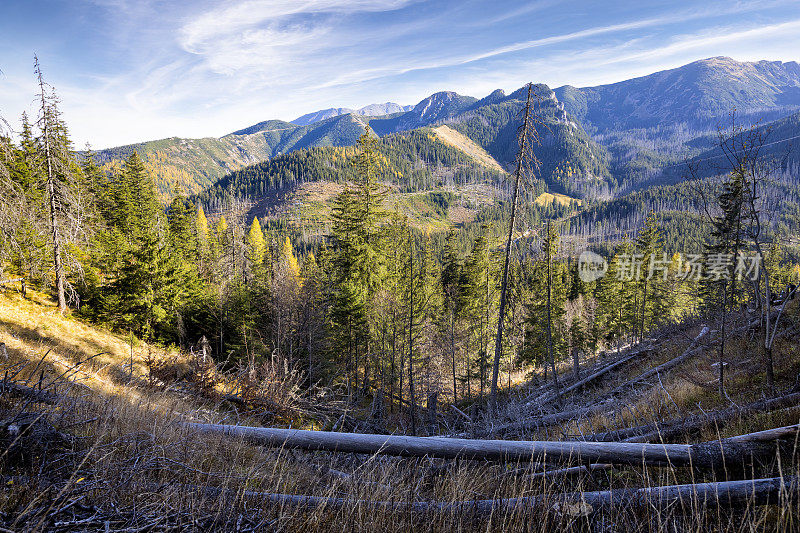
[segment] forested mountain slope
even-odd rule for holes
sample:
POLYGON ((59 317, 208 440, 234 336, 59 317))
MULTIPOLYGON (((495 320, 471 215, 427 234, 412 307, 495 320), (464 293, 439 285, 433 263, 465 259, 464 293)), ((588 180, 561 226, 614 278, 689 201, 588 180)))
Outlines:
POLYGON ((559 87, 555 92, 567 111, 588 127, 600 133, 610 130, 645 128, 666 124, 683 124, 689 130, 704 130, 722 120, 734 109, 740 114, 773 120, 800 107, 800 65, 796 62, 739 62, 727 57, 715 57, 694 62, 678 68, 612 84, 578 89, 571 86, 559 87))
MULTIPOLYGON (((608 85, 584 88, 565 86, 554 90, 566 111, 573 115, 591 135, 611 152, 610 171, 616 181, 615 195, 648 185, 661 174, 660 168, 680 166, 686 158, 691 158, 715 147, 717 128, 731 128, 734 110, 736 124, 747 127, 780 119, 800 109, 800 66, 795 62, 739 62, 726 57, 715 57, 694 62, 678 68, 608 85)), ((667 172, 666 182, 675 182, 681 173, 667 172)))
MULTIPOLYGON (((169 196, 175 188, 184 193, 197 193, 231 171, 295 150, 319 146, 352 146, 367 123, 380 135, 408 131, 433 125, 447 124, 479 145, 503 166, 513 162, 516 133, 525 94, 520 90, 507 96, 497 91, 482 101, 450 92, 437 93, 425 99, 408 112, 378 117, 346 114, 302 126, 275 120, 265 121, 237 131, 218 139, 211 138, 198 140, 172 138, 99 151, 96 156, 103 163, 110 164, 123 159, 136 149, 155 173, 157 184, 162 195, 169 196)), ((543 164, 539 176, 565 192, 578 193, 602 189, 608 176, 605 151, 589 138, 579 125, 568 117, 558 104, 549 88, 540 84, 536 90, 542 98, 540 108, 542 145, 534 151, 543 164)))
POLYGON ((160 193, 167 198, 175 189, 184 194, 197 193, 215 182, 229 172, 292 150, 314 146, 351 146, 363 131, 364 124, 359 117, 348 114, 331 118, 308 126, 300 126, 276 120, 266 121, 219 138, 192 139, 172 138, 97 151, 96 156, 101 163, 113 165, 129 156, 133 151, 137 151, 154 174, 160 193))
MULTIPOLYGON (((235 202, 248 204, 250 216, 263 216, 286 212, 287 204, 295 204, 303 198, 305 214, 328 216, 333 195, 325 193, 340 189, 343 184, 357 180, 357 170, 350 161, 357 151, 351 147, 316 147, 294 151, 231 173, 197 196, 197 200, 213 211, 218 211, 235 202), (297 190, 302 184, 319 183, 319 186, 297 190)), ((442 191, 436 201, 426 198, 417 199, 428 206, 419 205, 408 214, 418 214, 435 208, 435 203, 450 197, 443 191, 472 185, 502 188, 506 173, 491 158, 469 140, 461 138, 460 146, 451 140, 459 135, 451 129, 450 140, 443 139, 440 129, 421 128, 407 133, 389 134, 379 139, 380 161, 380 174, 385 185, 398 194, 432 191, 442 191)), ((531 191, 543 192, 546 186, 537 180, 531 191)), ((410 197, 397 198, 403 204, 418 202, 410 197)), ((477 199, 477 204, 483 205, 485 200, 477 199)), ((445 212, 450 202, 442 206, 445 212)))

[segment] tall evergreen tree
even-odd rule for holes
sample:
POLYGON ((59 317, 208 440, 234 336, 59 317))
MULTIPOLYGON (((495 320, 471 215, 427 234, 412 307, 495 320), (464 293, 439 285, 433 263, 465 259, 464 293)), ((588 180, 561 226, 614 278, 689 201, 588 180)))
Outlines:
POLYGON ((635 280, 639 304, 637 312, 638 318, 637 330, 640 340, 656 317, 657 302, 660 286, 659 280, 664 281, 664 276, 659 277, 662 272, 666 274, 667 270, 660 271, 656 267, 663 266, 666 270, 669 264, 662 251, 662 235, 659 228, 659 223, 655 213, 651 212, 646 219, 643 227, 637 236, 636 245, 636 252, 640 257, 642 264, 641 271, 635 280))
POLYGON ((353 161, 359 180, 353 187, 349 185, 337 196, 332 214, 333 224, 333 239, 337 250, 334 259, 336 275, 336 286, 332 309, 332 319, 338 332, 337 350, 346 354, 350 376, 357 379, 359 352, 368 353, 372 333, 369 318, 371 314, 372 298, 378 289, 385 270, 383 259, 383 226, 386 216, 383 205, 386 195, 385 188, 378 181, 381 159, 375 138, 368 127, 357 143, 358 152, 353 161))

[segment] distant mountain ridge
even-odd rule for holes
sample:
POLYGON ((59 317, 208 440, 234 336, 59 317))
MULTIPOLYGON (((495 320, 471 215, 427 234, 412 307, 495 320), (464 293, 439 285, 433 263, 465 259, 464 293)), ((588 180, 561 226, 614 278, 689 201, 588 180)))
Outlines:
POLYGON ((775 113, 787 114, 800 108, 800 65, 796 62, 765 61, 751 62, 738 62, 728 57, 714 57, 697 61, 681 67, 611 84, 593 87, 577 88, 568 85, 555 89, 556 96, 563 102, 566 110, 584 124, 600 131, 647 127, 666 122, 677 122, 700 128, 725 117, 734 109, 741 114, 778 118, 775 113))
MULTIPOLYGON (((738 62, 729 58, 717 57, 697 61, 684 66, 612 84, 586 88, 534 86, 542 101, 538 109, 545 124, 542 146, 535 149, 543 164, 538 175, 556 192, 581 196, 607 198, 653 182, 660 168, 711 149, 714 129, 733 108, 743 120, 778 120, 800 110, 800 66, 795 62, 738 62)), ((501 88, 480 99, 448 91, 436 92, 413 106, 404 107, 393 103, 375 104, 356 110, 333 108, 304 115, 293 122, 266 120, 219 138, 193 139, 170 138, 100 151, 97 155, 101 162, 113 164, 137 149, 154 171, 161 192, 167 197, 176 187, 186 193, 197 193, 232 171, 302 148, 352 145, 368 124, 379 136, 445 125, 476 144, 503 167, 513 162, 516 149, 516 132, 526 92, 524 87, 507 95, 501 88)))
MULTIPOLYGON (((448 91, 436 93, 424 99, 407 112, 376 116, 361 115, 352 113, 338 115, 303 126, 277 120, 264 121, 219 138, 191 139, 169 138, 99 151, 96 155, 100 162, 109 165, 117 164, 136 149, 153 171, 161 194, 167 198, 176 188, 185 194, 194 194, 206 188, 230 172, 299 149, 318 147, 353 145, 368 124, 379 135, 410 131, 429 126, 446 124, 475 143, 502 166, 513 161, 517 122, 527 93, 521 89, 507 96, 503 91, 495 91, 492 98, 482 100, 448 91)), ((549 183, 554 183, 552 176, 562 170, 557 167, 561 160, 571 161, 573 166, 590 179, 607 174, 601 149, 573 122, 568 121, 550 89, 544 85, 537 85, 537 91, 544 95, 547 103, 543 110, 550 127, 548 135, 555 139, 542 148, 539 157, 546 163, 542 177, 549 183)), ((572 192, 578 188, 563 185, 560 190, 572 192)), ((366 111, 381 110, 374 107, 366 111)))
POLYGON ((387 102, 380 104, 371 104, 358 109, 342 108, 330 108, 306 114, 291 121, 292 124, 299 125, 307 125, 338 116, 348 114, 352 114, 364 116, 379 116, 410 111, 415 106, 405 106, 391 102, 387 102))

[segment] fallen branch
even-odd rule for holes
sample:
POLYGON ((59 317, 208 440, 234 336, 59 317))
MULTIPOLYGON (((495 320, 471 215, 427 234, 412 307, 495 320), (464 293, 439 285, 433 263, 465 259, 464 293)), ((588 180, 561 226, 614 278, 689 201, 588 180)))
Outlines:
POLYGON ((50 405, 57 403, 62 398, 58 395, 45 390, 41 390, 6 381, 0 381, 0 394, 8 394, 9 396, 23 398, 50 405))
POLYGON ((724 409, 684 418, 593 434, 585 437, 584 440, 599 441, 649 442, 655 440, 668 441, 688 433, 693 433, 712 426, 722 427, 731 420, 739 416, 745 416, 760 412, 769 412, 786 407, 797 406, 800 402, 800 392, 781 397, 762 400, 743 406, 734 406, 724 409))
POLYGON ((277 505, 309 509, 326 508, 355 508, 427 513, 471 513, 483 515, 498 512, 513 512, 544 506, 553 512, 563 512, 565 504, 579 504, 581 514, 590 514, 603 509, 634 507, 680 508, 683 512, 691 512, 710 507, 740 507, 746 505, 773 505, 799 493, 800 485, 796 477, 747 480, 677 485, 634 489, 619 489, 591 492, 581 492, 503 499, 450 502, 430 501, 417 502, 356 500, 343 498, 280 494, 251 491, 238 491, 214 487, 190 487, 210 497, 217 497, 224 494, 251 499, 271 502, 277 505))
POLYGON ((613 464, 599 463, 595 463, 588 465, 583 465, 572 467, 536 472, 530 475, 531 478, 548 478, 565 477, 573 475, 589 474, 596 471, 605 471, 613 468, 613 464))
MULTIPOLYGON (((561 392, 562 396, 577 390, 594 381, 634 358, 640 355, 650 352, 651 347, 645 347, 631 352, 614 362, 606 366, 594 373, 566 388, 561 392)), ((545 404, 557 398, 556 393, 547 393, 529 402, 528 405, 535 404, 545 404)))

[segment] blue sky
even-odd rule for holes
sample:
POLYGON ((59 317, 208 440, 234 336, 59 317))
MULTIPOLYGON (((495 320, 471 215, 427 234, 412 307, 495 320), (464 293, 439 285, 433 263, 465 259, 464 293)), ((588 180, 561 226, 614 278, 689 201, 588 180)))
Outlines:
POLYGON ((481 97, 499 87, 511 91, 528 81, 585 86, 612 82, 681 65, 700 58, 724 55, 740 60, 800 61, 800 0, 747 1, 648 1, 376 0, 229 0, 225 1, 103 0, 3 0, 0 11, 0 114, 14 125, 22 111, 31 108, 35 91, 31 57, 37 52, 48 81, 56 88, 75 143, 100 148, 155 138, 218 136, 269 118, 289 119, 325 107, 357 107, 386 100, 411 105, 439 89, 481 97))

